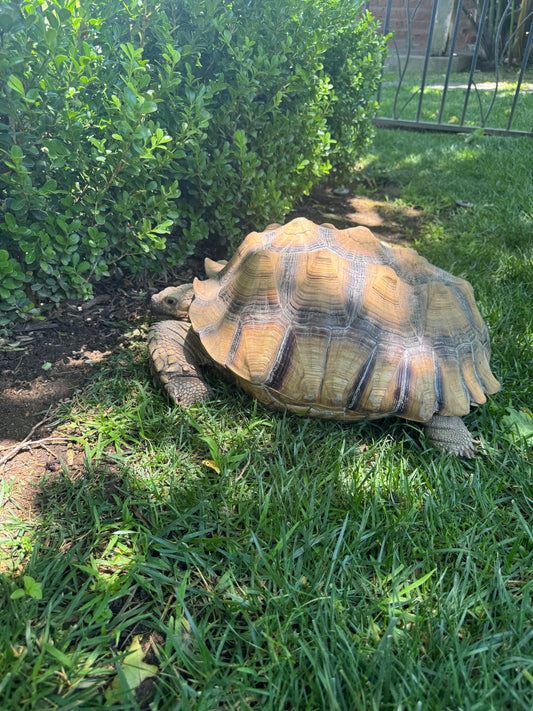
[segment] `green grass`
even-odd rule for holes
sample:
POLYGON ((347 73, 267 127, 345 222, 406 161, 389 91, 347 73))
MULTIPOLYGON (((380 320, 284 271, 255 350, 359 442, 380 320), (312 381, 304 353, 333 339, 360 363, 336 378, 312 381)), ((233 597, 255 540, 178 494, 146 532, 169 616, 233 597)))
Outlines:
MULTIPOLYGON (((497 89, 495 100, 496 73, 476 71, 474 75, 475 86, 471 87, 464 124, 470 126, 485 126, 489 128, 506 128, 512 111, 513 101, 515 96, 518 71, 507 69, 502 69, 498 78, 497 89)), ((422 71, 407 71, 399 86, 398 70, 387 66, 384 77, 384 83, 381 89, 379 116, 392 117, 410 120, 415 120, 418 112, 422 77, 422 71)), ((461 72, 450 75, 444 106, 442 110, 441 123, 459 124, 463 117, 463 109, 467 93, 469 72, 461 72)), ((428 122, 436 122, 440 114, 446 73, 432 73, 427 75, 423 97, 420 120, 428 122)), ((529 132, 533 130, 533 72, 529 71, 524 76, 516 107, 512 119, 511 129, 529 132)))
POLYGON ((379 183, 392 180, 403 187, 402 202, 423 208, 427 217, 416 248, 436 264, 470 280, 494 340, 493 365, 504 389, 466 419, 485 451, 467 463, 431 449, 417 427, 395 420, 349 426, 269 412, 215 379, 216 401, 187 413, 172 407, 150 384, 146 349, 142 343, 115 357, 65 414, 81 431, 87 459, 84 477, 72 477, 67 470, 44 486, 41 517, 31 522, 13 521, 0 532, 5 560, 13 569, 0 576, 0 706, 4 709, 102 709, 115 698, 119 709, 271 709, 346 710, 532 709, 533 703, 533 497, 531 444, 518 438, 512 422, 527 423, 533 398, 533 144, 525 139, 427 135, 381 130, 363 170, 379 183), (126 688, 139 684, 126 655, 141 638, 150 676, 136 696, 126 688), (472 208, 457 208, 456 198, 472 203, 472 208), (42 599, 34 592, 30 578, 42 587, 42 599))

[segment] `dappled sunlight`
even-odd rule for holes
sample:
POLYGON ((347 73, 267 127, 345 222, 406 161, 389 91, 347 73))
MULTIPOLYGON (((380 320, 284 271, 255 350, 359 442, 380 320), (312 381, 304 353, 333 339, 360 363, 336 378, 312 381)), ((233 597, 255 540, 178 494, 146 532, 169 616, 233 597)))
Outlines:
MULTIPOLYGON (((357 4, 332 0, 211 3, 169 2, 42 3, 7 3, 4 62, 10 190, 4 212, 11 239, 28 250, 27 294, 57 294, 55 277, 73 276, 81 288, 113 266, 116 275, 99 281, 93 301, 66 304, 0 342, 0 439, 0 704, 4 710, 57 708, 184 709, 258 711, 384 709, 532 709, 533 567, 533 378, 533 144, 530 139, 498 139, 476 132, 444 135, 378 130, 372 148, 368 142, 373 103, 359 104, 360 91, 333 92, 326 75, 366 82, 357 66, 362 56, 369 70, 376 44, 349 65, 349 47, 363 48, 371 40, 369 24, 353 35, 357 4), (203 257, 231 251, 224 241, 279 217, 285 221, 297 216, 342 228, 365 224, 384 242, 412 246, 431 263, 471 282, 492 346, 490 366, 503 388, 463 417, 477 452, 467 459, 435 449, 425 426, 396 417, 342 424, 303 415, 271 411, 212 372, 204 373, 214 398, 186 409, 172 403, 151 377, 146 296, 170 284, 204 278, 203 257), (335 151, 346 157, 346 172, 332 174, 286 215, 287 204, 318 180, 335 151), (340 129, 329 154, 330 117, 343 129, 361 128, 360 144, 340 129), (135 276, 149 261, 131 262, 142 249, 159 271, 150 277, 135 276), (21 61, 8 62, 14 40, 20 41, 21 61), (182 266, 169 267, 197 246, 197 255, 182 266), (353 157, 369 150, 352 174, 353 157), (27 28, 18 16, 31 10, 27 28)), ((487 369, 489 348, 481 320, 474 318, 483 346, 483 361, 467 364, 476 346, 451 336, 470 322, 440 288, 426 288, 424 261, 406 271, 413 286, 404 299, 395 298, 396 274, 371 263, 411 251, 386 248, 377 241, 364 269, 382 274, 367 289, 354 268, 349 308, 364 296, 363 323, 370 327, 346 349, 345 372, 370 342, 348 402, 355 407, 378 350, 386 366, 408 349, 419 351, 426 325, 452 363, 414 389, 434 403, 446 388, 461 392, 454 362, 487 369), (380 348, 399 316, 397 345, 380 348)), ((287 348, 283 361, 306 386, 320 350, 340 362, 331 332, 315 317, 322 269, 339 283, 323 245, 304 266, 313 279, 285 332, 300 318, 323 339, 298 369, 295 349, 287 348)), ((448 88, 445 120, 460 120, 465 75, 457 75, 448 88)), ((429 80, 421 111, 428 119, 439 112, 440 75, 429 80)), ((416 371, 400 368, 389 398, 403 405, 416 371)), ((512 94, 507 72, 494 111, 505 120, 512 94)), ((275 303, 270 293, 251 310, 252 322, 275 303)), ((484 110, 493 90, 485 76, 477 75, 484 110)), ((532 100, 530 74, 519 107, 532 100)), ((329 388, 336 397, 345 374, 340 372, 329 388)), ((383 98, 392 105, 395 87, 384 85, 383 98)), ((353 246, 347 246, 343 266, 354 264, 353 246)), ((472 306, 469 286, 456 299, 472 306)), ((0 272, 12 266, 0 248, 0 272)), ((368 396, 382 396, 386 378, 368 396)), ((330 319, 332 299, 319 304, 330 319)), ((374 63, 369 87, 380 72, 374 63)))
POLYGON ((287 215, 285 222, 304 214, 318 224, 333 223, 339 230, 360 225, 367 226, 378 238, 393 243, 411 247, 419 231, 423 217, 422 211, 399 200, 400 191, 398 185, 391 181, 382 182, 378 187, 372 180, 366 182, 362 179, 348 183, 340 194, 330 187, 316 186, 311 192, 310 196, 305 198, 287 215))
POLYGON ((1 377, 5 387, 0 393, 0 410, 2 414, 2 422, 0 426, 0 446, 6 446, 10 443, 21 440, 35 424, 34 418, 40 414, 44 417, 49 409, 55 407, 62 401, 70 398, 87 378, 95 372, 95 367, 105 361, 110 356, 110 351, 86 351, 83 357, 69 357, 56 361, 44 361, 48 366, 40 376, 36 374, 30 381, 23 381, 16 385, 16 379, 7 368, 1 377))

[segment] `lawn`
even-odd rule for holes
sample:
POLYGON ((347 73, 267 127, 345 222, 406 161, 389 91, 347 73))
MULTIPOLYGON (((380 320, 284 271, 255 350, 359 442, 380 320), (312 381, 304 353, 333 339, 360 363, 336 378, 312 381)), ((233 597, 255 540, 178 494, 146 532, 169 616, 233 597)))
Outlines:
POLYGON ((361 169, 369 184, 396 183, 402 191, 398 203, 420 207, 426 216, 415 246, 430 261, 470 281, 493 340, 493 369, 504 389, 465 419, 480 443, 480 455, 465 462, 431 448, 417 426, 395 420, 347 425, 270 412, 214 378, 215 401, 187 412, 174 408, 151 384, 144 342, 118 352, 74 402, 63 408, 64 427, 86 447, 85 476, 71 477, 67 467, 48 481, 40 513, 33 521, 13 519, 0 532, 5 569, 0 578, 0 706, 4 709, 90 709, 111 706, 118 709, 354 710, 527 709, 533 708, 533 414, 533 142, 523 139, 381 131, 361 169))
POLYGON ((508 127, 509 118, 513 118, 511 126, 512 130, 531 132, 533 128, 533 73, 530 69, 524 75, 514 111, 513 104, 515 97, 518 75, 518 70, 509 68, 501 68, 497 77, 495 72, 479 71, 474 72, 472 87, 468 88, 469 72, 451 73, 447 85, 445 73, 432 72, 427 75, 423 95, 422 104, 419 108, 422 71, 408 70, 399 82, 399 70, 393 66, 387 65, 381 90, 379 116, 390 117, 415 121, 420 107, 420 121, 429 122, 438 122, 471 126, 504 129, 508 127), (445 99, 443 103, 443 90, 446 85, 445 99), (468 97, 467 108, 463 108, 468 97))

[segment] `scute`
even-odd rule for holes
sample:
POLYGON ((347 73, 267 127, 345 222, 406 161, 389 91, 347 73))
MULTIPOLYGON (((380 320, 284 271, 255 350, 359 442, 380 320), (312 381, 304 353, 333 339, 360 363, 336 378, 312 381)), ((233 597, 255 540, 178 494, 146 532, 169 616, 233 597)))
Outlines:
POLYGON ((485 393, 494 393, 500 388, 489 367, 490 350, 487 330, 476 306, 470 284, 435 267, 411 249, 389 247, 378 240, 364 227, 340 230, 299 218, 284 226, 272 225, 263 233, 250 233, 229 263, 204 281, 194 281, 194 297, 189 313, 192 324, 210 358, 234 374, 241 386, 262 402, 299 412, 346 420, 372 419, 393 414, 424 423, 436 413, 444 415, 465 415, 472 404, 485 402, 485 393))

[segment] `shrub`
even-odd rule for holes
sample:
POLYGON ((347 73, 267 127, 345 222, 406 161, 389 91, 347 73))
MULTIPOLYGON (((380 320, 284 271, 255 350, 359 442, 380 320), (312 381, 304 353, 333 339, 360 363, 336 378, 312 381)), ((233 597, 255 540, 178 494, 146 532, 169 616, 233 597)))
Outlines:
POLYGON ((56 302, 66 297, 90 297, 93 284, 118 263, 136 271, 180 263, 207 236, 221 244, 235 244, 247 230, 284 217, 294 201, 333 169, 343 180, 368 142, 383 48, 373 22, 352 0, 272 0, 268 3, 251 0, 131 0, 121 1, 29 0, 0 7, 0 199, 4 219, 0 226, 0 326, 26 312, 35 313, 34 301, 56 302))

